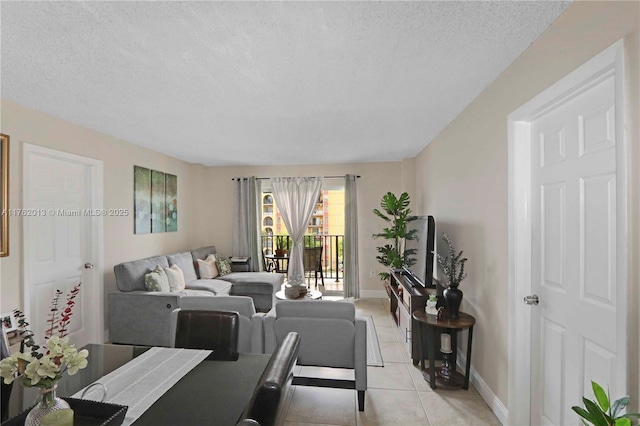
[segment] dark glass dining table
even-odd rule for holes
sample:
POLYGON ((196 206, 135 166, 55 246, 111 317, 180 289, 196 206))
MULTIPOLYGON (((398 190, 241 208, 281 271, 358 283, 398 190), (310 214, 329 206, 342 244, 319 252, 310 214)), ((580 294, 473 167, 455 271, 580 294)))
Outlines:
MULTIPOLYGON (((198 426, 206 424, 224 426, 234 426, 246 407, 261 376, 270 359, 270 355, 256 354, 240 354, 238 361, 229 361, 203 360, 177 382, 132 424, 137 425, 191 425, 198 426)), ((92 344, 84 347, 89 350, 88 366, 73 376, 65 374, 58 384, 57 394, 62 397, 71 396, 102 377, 147 351, 149 347, 103 344, 92 344)), ((37 388, 26 388, 14 382, 11 393, 8 410, 9 418, 17 415, 33 405, 38 394, 37 388)))

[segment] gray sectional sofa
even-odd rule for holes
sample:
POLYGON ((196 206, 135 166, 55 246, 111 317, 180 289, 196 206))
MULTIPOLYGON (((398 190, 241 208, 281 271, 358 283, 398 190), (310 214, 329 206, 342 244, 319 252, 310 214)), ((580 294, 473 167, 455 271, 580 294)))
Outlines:
MULTIPOLYGON (((249 318, 258 315, 256 311, 267 312, 272 308, 275 292, 279 290, 284 280, 284 275, 265 272, 234 272, 215 279, 201 279, 194 265, 197 259, 204 259, 210 254, 216 254, 215 245, 194 250, 167 255, 156 256, 119 264, 113 267, 119 292, 108 294, 109 316, 109 340, 114 343, 153 346, 170 346, 172 341, 171 330, 171 312, 181 307, 182 301, 192 297, 198 297, 198 306, 209 309, 238 311, 238 304, 246 305, 246 301, 232 300, 236 296, 249 296, 253 301, 254 309, 248 308, 242 310, 241 315, 247 316, 248 324, 259 324, 260 330, 245 327, 243 332, 249 332, 253 336, 262 336, 262 320, 258 321, 249 318), (147 292, 144 281, 144 275, 158 265, 167 268, 176 264, 184 273, 186 285, 185 290, 176 292, 147 292), (209 296, 212 300, 210 305, 201 300, 209 296)), ((262 343, 242 336, 241 340, 248 343, 251 352, 263 352, 262 343)))

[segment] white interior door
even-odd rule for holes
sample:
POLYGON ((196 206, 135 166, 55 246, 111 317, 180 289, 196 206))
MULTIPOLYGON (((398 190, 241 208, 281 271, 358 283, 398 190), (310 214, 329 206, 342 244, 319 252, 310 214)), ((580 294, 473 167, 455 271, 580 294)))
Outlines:
POLYGON ((67 295, 75 285, 81 283, 79 295, 75 298, 69 330, 69 338, 78 347, 91 342, 102 343, 103 295, 100 270, 100 256, 101 236, 97 224, 102 218, 97 207, 100 202, 98 183, 101 187, 102 164, 98 161, 25 144, 24 149, 24 224, 25 310, 38 342, 43 340, 50 315, 51 302, 57 289, 63 291, 58 308, 65 309, 67 302, 67 295))
POLYGON ((586 88, 581 88, 531 122, 531 188, 532 240, 531 253, 532 293, 539 296, 540 304, 532 307, 531 374, 531 423, 550 425, 579 424, 579 419, 571 409, 572 405, 582 405, 582 395, 592 397, 590 382, 594 380, 611 389, 612 395, 618 395, 620 370, 626 367, 619 362, 619 344, 616 333, 618 304, 624 302, 617 299, 618 276, 617 225, 618 193, 617 195, 615 77, 612 73, 586 88))

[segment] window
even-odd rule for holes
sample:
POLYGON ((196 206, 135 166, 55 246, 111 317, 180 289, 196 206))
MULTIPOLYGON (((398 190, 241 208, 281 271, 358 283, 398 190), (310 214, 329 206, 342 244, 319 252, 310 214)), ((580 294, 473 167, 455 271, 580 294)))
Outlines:
MULTIPOLYGON (((340 181, 336 187, 336 181, 325 181, 324 188, 319 196, 306 230, 304 242, 305 247, 323 247, 322 258, 322 264, 324 280, 324 290, 328 294, 341 294, 343 272, 344 210, 345 202, 343 181, 340 181)), ((273 254, 275 247, 275 235, 289 235, 277 205, 269 188, 264 186, 262 197, 262 247, 265 254, 273 254)))

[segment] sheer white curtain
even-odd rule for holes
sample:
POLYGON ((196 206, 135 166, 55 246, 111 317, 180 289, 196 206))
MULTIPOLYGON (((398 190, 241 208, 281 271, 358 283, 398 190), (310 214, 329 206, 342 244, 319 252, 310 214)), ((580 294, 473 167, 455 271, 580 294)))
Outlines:
POLYGON ((359 283, 358 243, 358 229, 357 206, 357 176, 353 175, 347 174, 345 178, 345 226, 344 249, 344 289, 345 297, 360 298, 359 283))
POLYGON ((259 210, 259 206, 261 206, 261 181, 254 176, 247 178, 235 178, 234 203, 232 246, 232 252, 233 256, 237 256, 250 257, 250 270, 255 271, 263 271, 263 259, 261 243, 261 216, 259 210))
POLYGON ((293 286, 305 286, 303 261, 304 245, 304 235, 318 199, 322 185, 322 177, 293 177, 291 178, 272 178, 271 181, 274 198, 293 243, 292 249, 289 258, 287 277, 288 283, 293 286))

